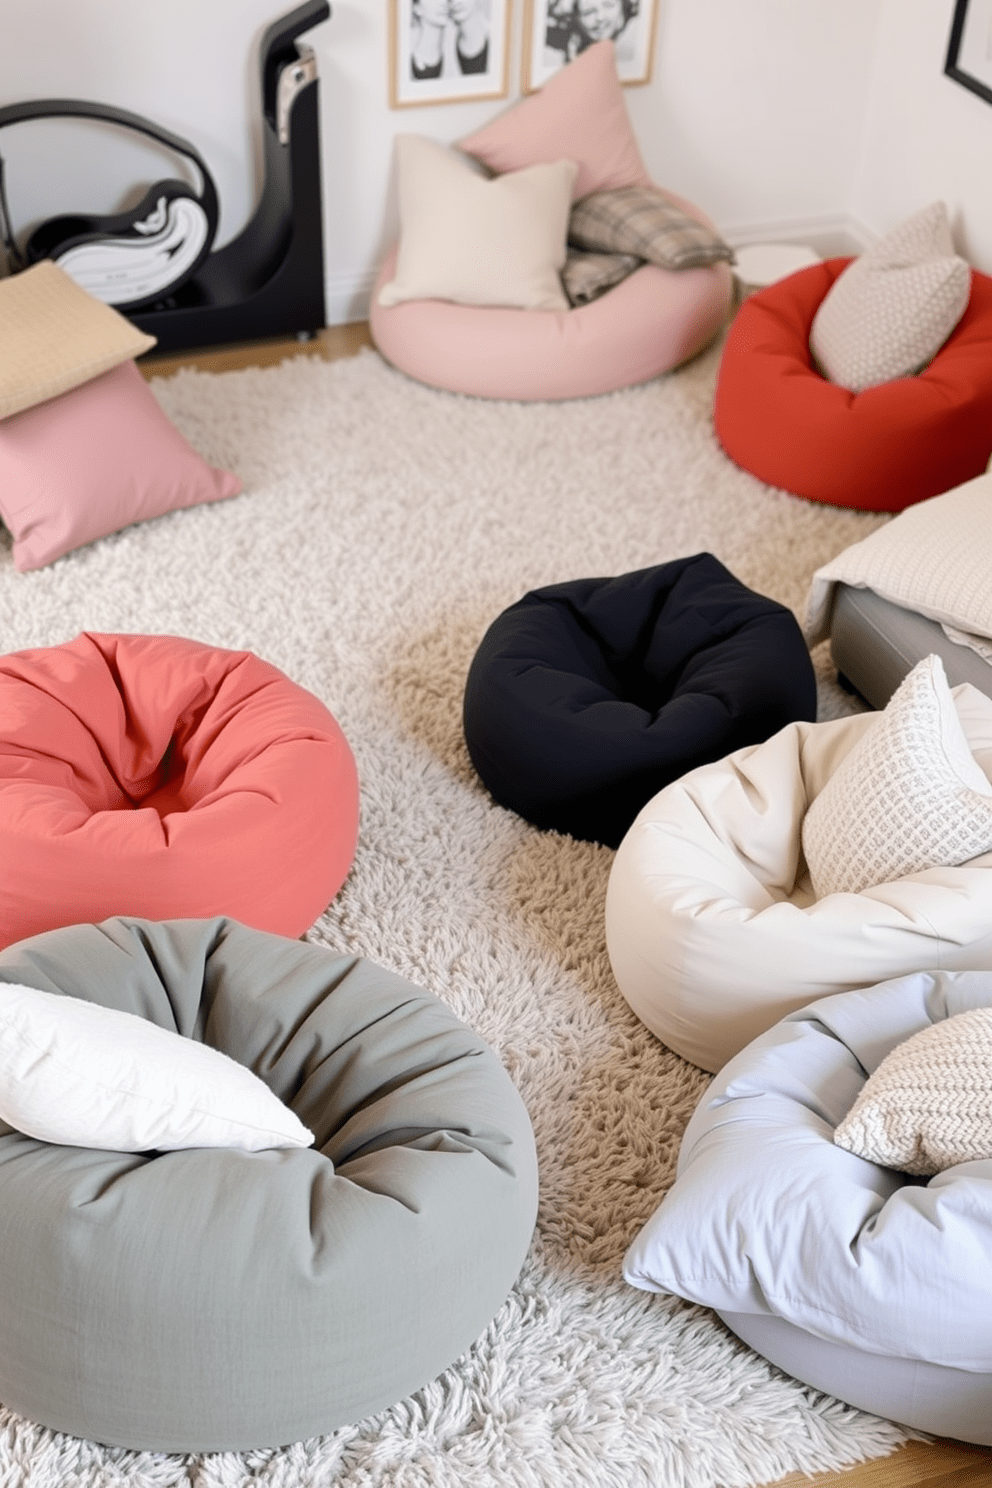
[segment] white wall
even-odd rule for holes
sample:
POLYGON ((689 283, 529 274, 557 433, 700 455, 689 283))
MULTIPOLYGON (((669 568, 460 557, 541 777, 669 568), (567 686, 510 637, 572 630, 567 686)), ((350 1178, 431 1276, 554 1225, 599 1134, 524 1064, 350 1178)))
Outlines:
MULTIPOLYGON (((959 216, 963 249, 992 262, 992 194, 984 187, 992 108, 941 75, 952 0, 660 0, 652 82, 626 90, 629 112, 654 178, 700 203, 733 242, 786 236, 809 242, 823 251, 850 250, 935 195, 943 195, 959 216), (928 133, 927 110, 939 121, 936 136, 928 133)), ((267 23, 293 6, 290 0, 170 0, 169 5, 126 0, 0 0, 0 103, 47 96, 89 97, 136 110, 196 143, 219 184, 222 212, 218 243, 232 236, 248 219, 259 188, 256 144, 258 40, 267 23)), ((375 270, 396 230, 391 163, 393 135, 404 130, 454 141, 518 98, 524 0, 513 0, 508 100, 390 110, 387 102, 388 0, 331 0, 334 15, 305 38, 317 51, 320 72, 328 319, 340 321, 362 317, 375 270)), ((111 211, 174 165, 98 124, 31 124, 0 132, 11 209, 17 228, 66 210, 111 211)))
POLYGON ((943 74, 954 0, 882 0, 876 53, 870 85, 861 156, 851 191, 852 216, 873 236, 880 234, 935 198, 944 200, 950 213, 957 248, 979 269, 992 274, 992 105, 943 74))
POLYGON ((878 18, 877 0, 669 0, 664 0, 653 82, 649 88, 628 90, 630 111, 655 178, 701 203, 733 242, 792 235, 826 249, 847 247, 849 188, 857 162, 878 18))

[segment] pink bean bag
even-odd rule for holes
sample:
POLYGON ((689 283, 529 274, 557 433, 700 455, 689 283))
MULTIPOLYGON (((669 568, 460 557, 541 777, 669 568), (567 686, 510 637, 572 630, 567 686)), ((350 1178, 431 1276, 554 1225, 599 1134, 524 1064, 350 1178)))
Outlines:
POLYGON ((64 925, 127 915, 156 919, 227 916, 257 928, 295 937, 310 927, 336 893, 350 868, 357 841, 359 797, 355 760, 338 724, 318 699, 252 653, 224 650, 175 637, 84 633, 66 645, 13 653, 0 660, 0 946, 64 925))
MULTIPOLYGON (((593 302, 564 312, 469 305, 434 299, 409 300, 386 308, 378 303, 379 290, 395 276, 396 249, 385 260, 371 294, 368 322, 374 343, 386 360, 415 379, 444 390, 512 400, 555 400, 596 395, 650 380, 698 354, 725 325, 733 297, 733 274, 726 263, 674 271, 648 263, 593 302)), ((570 158, 579 167, 572 198, 634 185, 653 186, 629 120, 611 40, 591 45, 536 92, 516 102, 460 142, 459 147, 496 175, 570 158)), ((672 191, 663 191, 668 200, 709 227, 714 226, 700 209, 672 191)))
POLYGON ((594 302, 561 312, 467 305, 438 300, 414 300, 383 308, 378 302, 379 289, 395 275, 396 251, 392 251, 383 266, 371 296, 369 319, 373 342, 388 362, 419 381, 448 391, 515 400, 555 400, 596 395, 650 380, 694 356, 714 338, 727 319, 733 292, 733 276, 727 264, 675 271, 647 263, 594 302))

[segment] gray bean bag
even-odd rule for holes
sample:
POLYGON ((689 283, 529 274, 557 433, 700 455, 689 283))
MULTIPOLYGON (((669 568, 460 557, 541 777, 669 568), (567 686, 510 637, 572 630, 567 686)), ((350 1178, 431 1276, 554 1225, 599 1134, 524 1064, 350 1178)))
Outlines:
POLYGON ((39 1142, 0 1123, 0 1401, 38 1423, 101 1442, 157 1451, 214 1451, 278 1445, 325 1432, 389 1405, 433 1378, 471 1344, 496 1313, 518 1274, 532 1234, 537 1202, 536 1158, 529 1119, 517 1091, 490 1048, 431 994, 370 963, 220 919, 162 922, 117 918, 51 931, 0 951, 0 980, 97 1002, 214 1046, 254 1071, 315 1132, 315 1147, 247 1152, 226 1148, 126 1154, 39 1142))

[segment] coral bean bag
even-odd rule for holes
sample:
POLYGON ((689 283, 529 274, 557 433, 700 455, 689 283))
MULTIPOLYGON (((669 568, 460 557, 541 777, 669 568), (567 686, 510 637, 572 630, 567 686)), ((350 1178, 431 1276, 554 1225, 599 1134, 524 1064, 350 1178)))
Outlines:
POLYGON ((259 657, 174 637, 83 633, 66 645, 20 652, 0 658, 0 859, 6 867, 0 887, 0 944, 5 945, 43 930, 124 912, 156 919, 224 914, 265 930, 298 936, 321 914, 344 881, 356 848, 359 803, 356 764, 340 727, 320 700, 259 657))

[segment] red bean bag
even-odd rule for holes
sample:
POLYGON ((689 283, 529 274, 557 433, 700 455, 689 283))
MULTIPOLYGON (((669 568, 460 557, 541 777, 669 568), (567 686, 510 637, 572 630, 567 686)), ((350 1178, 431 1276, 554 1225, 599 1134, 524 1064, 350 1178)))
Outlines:
POLYGON ((67 645, 24 651, 0 659, 0 946, 57 927, 123 914, 153 919, 228 916, 253 927, 296 937, 309 927, 337 892, 351 865, 358 836, 358 778, 352 753, 336 721, 318 699, 252 653, 223 650, 172 636, 82 634, 67 645))
POLYGON ((992 278, 974 270, 967 310, 946 343, 921 373, 854 393, 827 381, 814 368, 808 342, 812 321, 830 286, 851 260, 838 257, 797 272, 753 295, 743 304, 731 326, 722 357, 715 396, 714 423, 720 443, 736 463, 769 484, 816 501, 868 510, 895 511, 959 485, 984 471, 992 451, 992 278))

